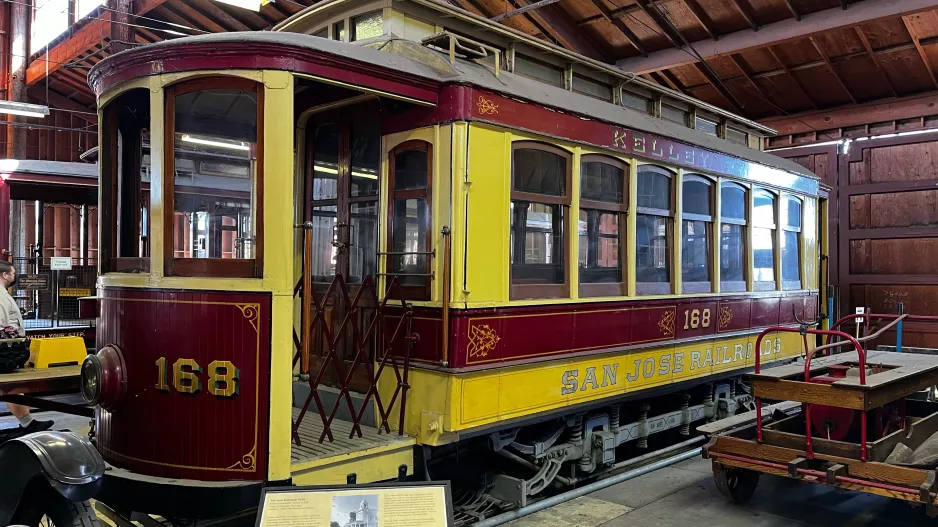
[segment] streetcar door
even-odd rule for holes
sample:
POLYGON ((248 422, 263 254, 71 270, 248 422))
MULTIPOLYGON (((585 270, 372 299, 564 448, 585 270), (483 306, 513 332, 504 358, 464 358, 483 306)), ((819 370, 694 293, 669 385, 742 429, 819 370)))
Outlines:
MULTIPOLYGON (((364 105, 316 116, 307 127, 306 182, 306 220, 312 222, 312 248, 313 260, 309 270, 317 293, 326 294, 337 275, 343 277, 350 298, 354 298, 367 276, 377 280, 379 218, 378 205, 381 134, 376 108, 364 105)), ((329 317, 333 328, 339 328, 348 310, 342 295, 335 291, 329 298, 329 317)), ((337 355, 345 362, 343 372, 348 370, 356 352, 352 338, 341 338, 336 348, 337 355)), ((310 372, 316 373, 326 354, 328 344, 324 338, 318 338, 311 352, 310 372)), ((358 391, 366 390, 371 381, 352 379, 352 388, 358 391)), ((325 383, 335 385, 340 382, 332 368, 327 368, 325 383)), ((357 310, 359 327, 370 322, 367 318, 370 310, 357 310)), ((370 296, 367 291, 362 294, 363 298, 370 296)), ((360 367, 357 372, 366 374, 360 367)))

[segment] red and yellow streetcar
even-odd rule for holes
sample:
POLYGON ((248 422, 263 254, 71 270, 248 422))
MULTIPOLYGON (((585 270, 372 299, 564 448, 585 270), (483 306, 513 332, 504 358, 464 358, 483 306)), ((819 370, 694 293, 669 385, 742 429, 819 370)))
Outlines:
POLYGON ((332 1, 318 3, 281 24, 275 32, 237 33, 177 39, 122 52, 99 63, 89 77, 99 101, 101 190, 98 355, 84 367, 88 398, 98 405, 93 442, 110 465, 99 500, 121 515, 136 511, 178 518, 221 516, 256 507, 262 485, 383 481, 399 477, 449 479, 474 491, 455 505, 464 519, 485 515, 480 510, 521 504, 550 485, 597 477, 633 454, 687 436, 693 423, 733 413, 753 400, 739 377, 760 356, 763 364, 801 356, 802 336, 780 331, 754 349, 760 329, 818 317, 826 223, 826 195, 815 176, 797 164, 760 151, 769 128, 435 0, 332 1), (452 469, 456 446, 473 456, 509 458, 452 469))

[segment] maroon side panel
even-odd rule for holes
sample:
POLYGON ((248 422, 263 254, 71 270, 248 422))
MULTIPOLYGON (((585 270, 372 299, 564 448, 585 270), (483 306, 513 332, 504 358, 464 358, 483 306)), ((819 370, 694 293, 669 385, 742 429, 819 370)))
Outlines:
MULTIPOLYGON (((635 300, 608 303, 458 310, 451 310, 451 330, 448 367, 457 368, 618 349, 627 347, 671 342, 760 328, 771 325, 795 323, 792 316, 780 317, 780 309, 791 311, 793 305, 799 317, 808 318, 814 315, 805 308, 817 303, 817 295, 798 292, 751 297, 743 296, 720 299, 685 299, 647 301, 635 300)), ((434 335, 433 346, 440 347, 440 337, 434 335)), ((427 341, 421 334, 421 345, 427 341)), ((424 356, 429 351, 422 351, 418 356, 424 356)))
POLYGON ((751 303, 751 311, 750 328, 756 328, 774 325, 778 324, 779 318, 779 312, 780 298, 763 298, 753 299, 751 303))
POLYGON ((803 320, 805 320, 805 297, 784 297, 780 300, 779 315, 779 324, 790 324, 797 323, 796 318, 803 320))
POLYGON ((719 313, 717 317, 717 331, 721 333, 725 332, 738 331, 750 328, 751 312, 751 299, 737 299, 735 300, 721 300, 719 303, 719 313))
POLYGON ((116 466, 151 476, 203 480, 264 480, 267 474, 271 296, 264 293, 228 293, 101 288, 101 314, 97 334, 97 346, 116 345, 122 351, 127 369, 128 389, 119 406, 110 412, 97 409, 97 446, 107 461, 116 466), (230 397, 212 394, 213 385, 219 391, 228 386, 221 376, 227 374, 237 388, 230 397), (194 385, 188 373, 195 373, 196 393, 182 393, 194 385), (220 367, 218 361, 227 361, 230 367, 220 367), (195 361, 185 366, 177 360, 195 361), (216 371, 209 371, 209 365, 215 363, 216 371))

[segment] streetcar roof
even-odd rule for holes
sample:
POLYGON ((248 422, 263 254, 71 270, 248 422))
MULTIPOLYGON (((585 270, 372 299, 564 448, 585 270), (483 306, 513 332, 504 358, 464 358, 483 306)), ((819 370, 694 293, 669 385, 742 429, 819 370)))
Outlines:
POLYGON ((391 52, 372 49, 368 41, 352 44, 300 33, 262 31, 258 32, 234 32, 192 36, 155 43, 121 52, 105 59, 94 67, 90 76, 94 78, 94 70, 118 57, 132 55, 142 50, 179 47, 191 44, 206 44, 245 43, 282 45, 329 54, 441 83, 464 84, 500 93, 509 97, 522 99, 559 111, 665 137, 792 173, 813 178, 818 176, 796 162, 719 138, 664 119, 660 119, 632 109, 557 87, 506 71, 501 71, 497 77, 490 68, 471 60, 458 59, 454 67, 442 53, 408 40, 391 37, 374 39, 372 45, 393 44, 391 52), (401 56, 402 51, 413 57, 435 57, 432 62, 401 56))

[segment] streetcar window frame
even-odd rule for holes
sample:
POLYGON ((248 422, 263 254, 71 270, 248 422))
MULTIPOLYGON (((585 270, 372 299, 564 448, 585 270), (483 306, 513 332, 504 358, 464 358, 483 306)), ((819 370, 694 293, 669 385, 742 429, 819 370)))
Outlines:
POLYGON ((239 89, 256 93, 256 149, 255 170, 253 176, 253 195, 251 204, 254 221, 253 238, 253 258, 248 259, 222 258, 178 258, 174 257, 175 237, 175 178, 164 177, 162 184, 164 199, 164 276, 193 277, 263 278, 264 242, 264 152, 265 148, 264 131, 264 112, 265 86, 261 83, 241 77, 218 75, 184 80, 164 88, 164 99, 163 174, 175 174, 175 137, 176 133, 175 112, 176 97, 203 90, 228 90, 239 89))
POLYGON ((143 131, 151 129, 152 110, 148 90, 144 88, 134 88, 122 93, 110 101, 103 109, 104 138, 100 149, 102 204, 100 215, 101 229, 99 252, 102 273, 119 272, 150 272, 150 223, 148 219, 150 191, 144 189, 143 175, 144 145, 143 131), (131 242, 129 234, 122 229, 125 222, 135 226, 131 229, 137 238, 131 242), (124 136, 135 126, 139 127, 138 134, 124 136), (139 104, 128 112, 120 112, 129 104, 139 104), (142 117, 138 117, 139 107, 145 105, 146 109, 142 117), (126 202, 132 205, 128 208, 124 207, 126 202))
POLYGON ((571 223, 570 212, 572 201, 573 154, 566 150, 550 144, 533 141, 516 141, 512 143, 511 162, 511 188, 510 197, 511 211, 509 225, 509 256, 510 300, 569 298, 570 294, 570 274, 569 249, 571 241, 570 228, 571 223), (552 257, 556 260, 558 256, 561 270, 562 282, 550 282, 537 278, 516 276, 528 265, 553 265, 551 264, 524 264, 527 222, 526 217, 523 225, 514 225, 516 203, 543 205, 557 208, 560 215, 559 224, 561 242, 560 247, 552 246, 552 257), (565 173, 561 182, 565 186, 556 194, 526 192, 515 189, 518 168, 516 164, 517 152, 526 150, 539 150, 558 156, 565 161, 565 173), (515 263, 514 258, 517 252, 521 254, 521 263, 515 263), (521 235, 516 241, 512 237, 516 231, 521 235), (517 251, 513 252, 512 244, 517 245, 517 251))
POLYGON ((747 288, 747 282, 750 272, 750 258, 748 248, 748 207, 750 192, 746 186, 735 182, 724 181, 721 184, 720 193, 721 214, 720 243, 720 292, 745 292, 747 288), (739 226, 740 249, 742 260, 740 266, 742 273, 741 280, 726 280, 723 263, 728 255, 723 246, 724 229, 728 226, 739 226), (727 201, 724 196, 724 191, 730 189, 734 192, 739 190, 742 194, 743 217, 729 216, 725 213, 727 201))
POLYGON ((779 248, 777 232, 778 228, 779 196, 776 192, 760 188, 753 188, 752 195, 753 213, 751 218, 753 246, 752 250, 753 258, 751 267, 753 274, 753 290, 758 291, 773 291, 778 289, 779 272, 777 255, 779 248), (759 280, 756 271, 756 244, 755 240, 757 230, 768 230, 771 238, 772 247, 771 251, 772 271, 773 280, 759 280), (770 198, 772 205, 772 222, 766 221, 757 212, 755 204, 757 198, 770 198))
POLYGON ((677 172, 664 166, 649 164, 642 164, 637 167, 636 224, 636 237, 634 241, 636 253, 635 275, 637 295, 667 295, 673 293, 674 273, 674 237, 675 183, 678 176, 677 172), (641 281, 641 273, 650 269, 658 274, 657 267, 642 267, 639 258, 640 249, 638 245, 642 238, 639 233, 640 228, 638 222, 644 218, 662 218, 665 223, 664 243, 665 255, 662 260, 665 264, 664 271, 667 275, 668 281, 641 281), (668 184, 667 209, 642 206, 642 173, 650 173, 669 178, 668 184))
POLYGON ((577 220, 577 237, 578 257, 576 263, 579 267, 579 296, 584 298, 610 296, 627 296, 628 270, 625 264, 627 257, 627 229, 629 196, 630 164, 617 158, 599 154, 586 154, 580 157, 580 185, 579 208, 580 214, 587 212, 587 243, 586 254, 587 262, 585 266, 581 263, 584 256, 580 243, 579 216, 577 220), (617 219, 617 233, 613 235, 604 235, 600 232, 595 236, 597 244, 604 238, 616 238, 618 245, 618 269, 611 267, 589 267, 589 247, 591 240, 589 212, 599 215, 600 224, 603 216, 614 214, 617 219), (588 164, 602 164, 611 166, 622 171, 620 184, 621 195, 611 200, 602 199, 597 196, 585 197, 584 192, 586 175, 584 171, 588 164), (598 280, 600 281, 583 281, 586 274, 608 274, 610 269, 618 273, 618 281, 598 280))
MULTIPOLYGON (((423 255, 387 254, 385 260, 385 273, 389 281, 403 273, 408 273, 409 271, 394 272, 392 264, 398 257, 402 260, 412 256, 417 260, 423 258, 426 275, 420 285, 405 283, 410 276, 402 277, 396 291, 389 291, 393 298, 410 300, 427 301, 431 299, 431 275, 433 267, 432 247, 433 217, 432 194, 433 166, 433 144, 422 140, 410 140, 396 146, 388 153, 388 198, 386 247, 388 253, 401 253, 394 244, 395 224, 398 220, 395 204, 399 200, 425 200, 425 218, 423 247, 419 252, 428 253, 423 255), (426 180, 422 182, 422 187, 410 187, 399 189, 396 179, 398 156, 406 152, 423 152, 426 158, 426 180)), ((415 262, 412 267, 420 267, 415 262)))
POLYGON ((682 182, 681 255, 681 265, 682 287, 683 293, 708 293, 713 292, 713 252, 714 248, 713 237, 715 198, 714 192, 715 182, 710 178, 697 174, 688 173, 683 176, 682 182), (685 266, 687 254, 689 223, 704 223, 704 234, 706 246, 704 261, 706 265, 707 280, 686 280, 685 275, 685 266), (707 188, 705 197, 706 213, 700 211, 692 212, 687 210, 690 205, 697 205, 701 203, 693 203, 688 200, 687 185, 703 185, 707 188))
POLYGON ((803 269, 802 264, 803 258, 802 243, 804 216, 804 202, 800 197, 790 194, 785 194, 780 201, 783 203, 781 228, 782 236, 780 251, 782 260, 780 273, 783 290, 798 290, 802 288, 803 269), (785 258, 786 254, 785 248, 790 236, 794 238, 795 248, 795 261, 793 267, 791 262, 786 262, 785 258), (797 269, 797 279, 791 279, 785 275, 787 268, 797 269), (792 204, 798 204, 797 224, 792 222, 792 204))

